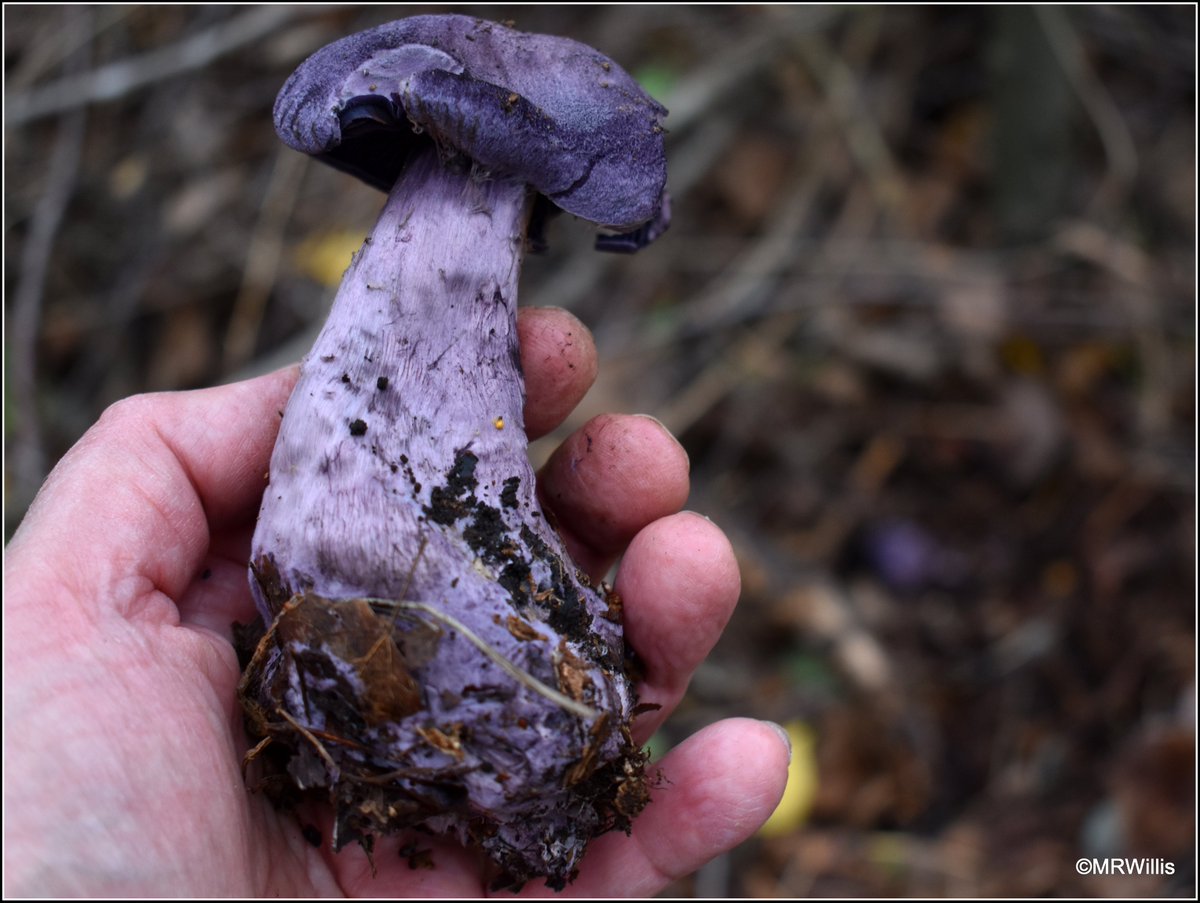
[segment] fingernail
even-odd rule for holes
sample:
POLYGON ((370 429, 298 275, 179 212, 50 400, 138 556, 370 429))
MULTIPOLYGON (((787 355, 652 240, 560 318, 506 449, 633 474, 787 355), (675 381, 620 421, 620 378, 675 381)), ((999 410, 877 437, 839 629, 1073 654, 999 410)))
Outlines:
POLYGON ((762 719, 762 723, 773 729, 778 735, 788 751, 788 761, 791 762, 792 748, 791 738, 784 727, 772 721, 762 719))
POLYGON ((690 471, 690 457, 682 444, 672 432, 661 420, 649 414, 639 413, 632 416, 645 419, 657 425, 678 447, 683 454, 690 471))
POLYGON ((542 305, 540 306, 531 306, 525 309, 533 311, 550 312, 565 315, 569 318, 577 323, 583 328, 587 328, 577 314, 563 307, 555 305, 542 305))

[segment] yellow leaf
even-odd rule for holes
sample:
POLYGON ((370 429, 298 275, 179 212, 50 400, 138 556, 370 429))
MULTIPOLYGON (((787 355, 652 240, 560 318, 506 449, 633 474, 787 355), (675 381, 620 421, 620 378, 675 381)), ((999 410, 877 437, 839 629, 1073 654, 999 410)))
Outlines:
POLYGON ((783 725, 791 742, 792 751, 787 783, 782 799, 768 820, 759 831, 759 837, 776 837, 790 834, 804 824, 812 807, 818 786, 818 769, 816 753, 816 738, 811 728, 804 721, 794 720, 783 725))
POLYGON ((1023 336, 1014 336, 1001 343, 1000 350, 1000 355, 1005 364, 1015 373, 1031 376, 1039 375, 1045 371, 1045 360, 1043 352, 1040 346, 1030 338, 1023 336))
POLYGON ((307 238, 297 247, 294 258, 297 268, 304 274, 326 286, 333 287, 338 285, 355 252, 362 246, 364 238, 363 233, 350 230, 320 233, 307 238))

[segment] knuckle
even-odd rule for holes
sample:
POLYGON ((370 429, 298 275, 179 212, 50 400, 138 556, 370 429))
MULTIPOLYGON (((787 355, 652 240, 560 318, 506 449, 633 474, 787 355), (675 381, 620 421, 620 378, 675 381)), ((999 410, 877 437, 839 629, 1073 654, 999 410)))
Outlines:
POLYGON ((143 393, 121 399, 111 404, 104 410, 96 424, 96 431, 105 435, 113 433, 120 435, 125 434, 131 429, 144 427, 147 423, 152 422, 161 408, 161 396, 157 394, 143 393))

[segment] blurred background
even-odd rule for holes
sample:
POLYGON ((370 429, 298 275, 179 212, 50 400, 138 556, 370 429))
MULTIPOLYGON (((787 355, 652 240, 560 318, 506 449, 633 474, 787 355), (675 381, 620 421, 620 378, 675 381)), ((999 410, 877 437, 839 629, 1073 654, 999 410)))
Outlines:
MULTIPOLYGON (((692 459, 692 507, 727 529, 742 561, 743 599, 724 636, 654 747, 660 753, 699 727, 730 714, 769 718, 789 726, 796 751, 786 800, 764 833, 667 890, 671 896, 1193 895, 1195 883, 1195 7, 655 7, 453 7, 587 42, 617 60, 666 106, 674 224, 665 238, 635 257, 594 254, 591 229, 564 216, 552 224, 550 252, 526 260, 522 303, 567 306, 593 328, 603 361, 600 380, 566 429, 601 411, 651 412, 680 436, 692 459), (1161 857, 1173 875, 1079 876, 1077 858, 1161 857)), ((200 387, 242 378, 299 359, 310 343, 342 272, 382 204, 383 195, 283 147, 272 132, 271 103, 290 70, 325 42, 396 17, 451 7, 5 6, 5 529, 10 536, 45 473, 111 402, 132 393, 200 387)), ((544 459, 555 436, 532 450, 544 459)))

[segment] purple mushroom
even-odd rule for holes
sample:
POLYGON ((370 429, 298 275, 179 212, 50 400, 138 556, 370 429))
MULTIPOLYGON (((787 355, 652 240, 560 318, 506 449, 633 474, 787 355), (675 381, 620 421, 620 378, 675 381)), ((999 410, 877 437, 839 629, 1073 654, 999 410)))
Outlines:
POLYGON ((545 875, 549 887, 562 889, 593 835, 628 826, 645 803, 644 754, 630 738, 635 701, 624 648, 619 599, 577 570, 538 504, 523 426, 524 389, 517 346, 516 301, 520 261, 552 205, 604 227, 600 248, 636 251, 668 225, 661 107, 611 60, 574 40, 522 33, 479 19, 449 15, 408 18, 345 38, 318 51, 289 78, 275 104, 275 127, 285 142, 390 193, 377 223, 349 268, 283 417, 252 548, 251 586, 266 628, 239 688, 266 789, 281 800, 314 793, 334 806, 333 848, 409 827, 448 835, 486 850, 501 869, 498 886, 545 875))

